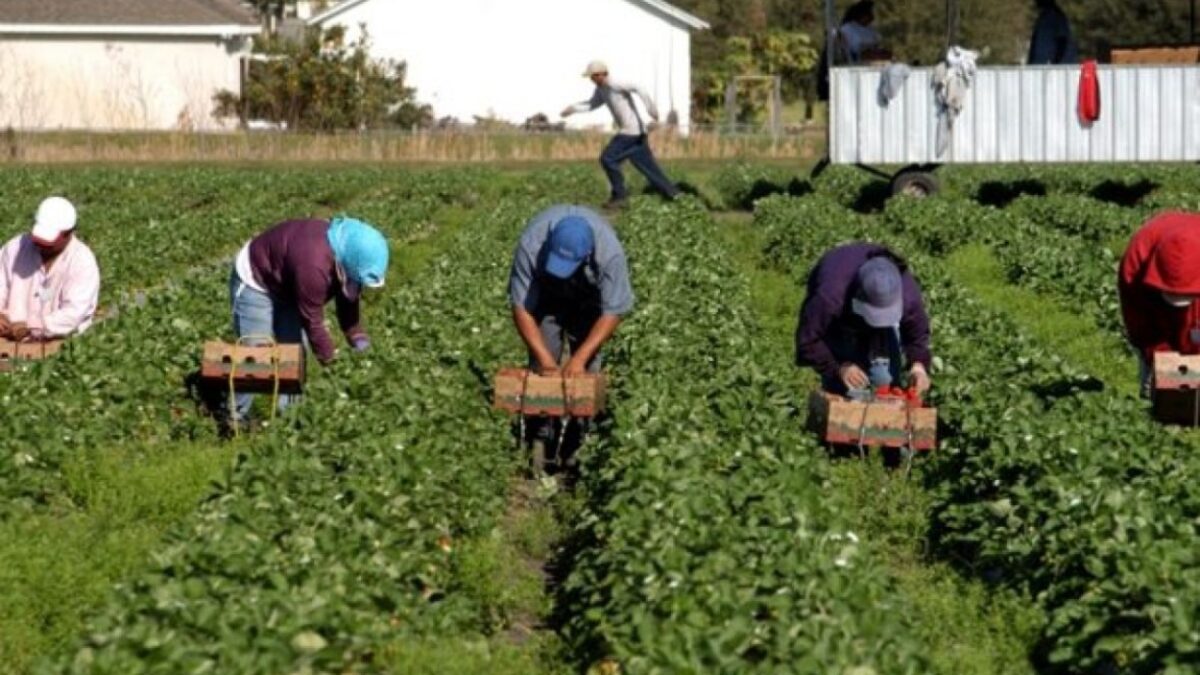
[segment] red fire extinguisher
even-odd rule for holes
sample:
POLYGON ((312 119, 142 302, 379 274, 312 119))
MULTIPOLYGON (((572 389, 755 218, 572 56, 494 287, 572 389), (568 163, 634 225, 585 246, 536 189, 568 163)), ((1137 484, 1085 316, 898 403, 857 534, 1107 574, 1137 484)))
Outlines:
POLYGON ((1101 99, 1099 83, 1097 73, 1097 62, 1089 59, 1082 64, 1079 87, 1078 112, 1081 123, 1088 128, 1100 118, 1101 108, 1101 99))

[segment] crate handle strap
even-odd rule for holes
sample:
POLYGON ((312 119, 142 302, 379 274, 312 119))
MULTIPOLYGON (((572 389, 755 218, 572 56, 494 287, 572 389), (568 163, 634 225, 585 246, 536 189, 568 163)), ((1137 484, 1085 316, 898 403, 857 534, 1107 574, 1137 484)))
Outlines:
MULTIPOLYGON (((233 346, 228 383, 230 410, 236 410, 236 390, 235 383, 239 353, 239 349, 243 346, 248 346, 249 341, 264 342, 272 348, 273 382, 273 389, 271 405, 271 421, 275 421, 280 392, 280 366, 281 356, 278 344, 274 338, 269 336, 243 336, 237 338, 233 346)), ((238 425, 234 423, 234 437, 237 438, 241 435, 238 425)))
POLYGON ((905 405, 906 411, 906 441, 907 445, 904 450, 905 456, 905 472, 904 474, 906 479, 910 476, 916 452, 914 439, 915 435, 913 421, 913 407, 910 401, 906 401, 905 405))
POLYGON ((555 449, 556 455, 560 452, 564 444, 569 424, 572 418, 571 414, 570 403, 568 398, 565 372, 561 368, 562 357, 567 355, 568 363, 574 355, 566 329, 562 327, 560 335, 560 344, 562 348, 559 357, 560 365, 559 376, 561 377, 563 396, 564 413, 560 421, 560 429, 555 449))
POLYGON ((527 395, 528 384, 531 373, 531 369, 526 369, 523 374, 522 379, 522 385, 518 400, 518 427, 517 450, 519 451, 523 448, 526 433, 525 410, 525 402, 527 395))
POLYGON ((863 402, 863 411, 860 423, 859 436, 857 445, 860 457, 860 459, 866 459, 865 442, 867 418, 870 408, 871 402, 863 402))

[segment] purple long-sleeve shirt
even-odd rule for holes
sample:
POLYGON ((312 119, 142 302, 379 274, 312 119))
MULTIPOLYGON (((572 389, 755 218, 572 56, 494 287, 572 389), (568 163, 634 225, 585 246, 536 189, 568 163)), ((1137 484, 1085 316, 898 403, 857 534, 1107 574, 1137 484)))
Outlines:
MULTIPOLYGON (((863 325, 852 309, 852 301, 858 290, 857 276, 859 268, 871 258, 889 254, 885 247, 872 244, 857 243, 838 247, 825 254, 810 274, 807 286, 807 296, 801 308, 795 343, 797 365, 812 367, 824 377, 836 377, 841 366, 829 341, 859 328, 863 325)), ((931 359, 930 342, 931 330, 920 287, 909 271, 905 270, 902 275, 903 314, 899 328, 901 347, 909 363, 920 363, 929 368, 931 359)))
POLYGON ((303 328, 318 359, 323 362, 333 360, 335 353, 334 342, 324 323, 324 305, 335 299, 339 325, 349 341, 365 333, 361 325, 359 302, 346 297, 337 273, 335 257, 327 237, 330 222, 323 220, 295 220, 280 223, 253 239, 250 245, 250 261, 255 280, 265 288, 274 301, 296 303, 303 328))

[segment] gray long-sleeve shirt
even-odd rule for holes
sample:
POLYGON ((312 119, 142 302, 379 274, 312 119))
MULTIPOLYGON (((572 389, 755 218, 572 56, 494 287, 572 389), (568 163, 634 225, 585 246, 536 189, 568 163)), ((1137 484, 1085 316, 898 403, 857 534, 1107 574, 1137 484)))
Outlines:
POLYGON ((646 125, 637 110, 633 96, 636 95, 641 98, 652 119, 658 119, 658 110, 652 98, 646 90, 640 86, 622 83, 610 79, 607 83, 597 87, 589 100, 571 106, 570 110, 575 113, 589 112, 606 104, 619 128, 618 135, 639 136, 647 133, 646 125))
POLYGON ((539 279, 546 253, 546 243, 554 226, 567 216, 580 216, 587 220, 593 231, 595 248, 585 265, 585 275, 589 284, 599 290, 600 312, 606 315, 624 316, 632 310, 635 300, 630 281, 628 265, 624 250, 611 225, 599 214, 588 208, 570 205, 557 205, 548 208, 533 217, 522 234, 515 250, 509 285, 510 305, 523 307, 531 313, 537 313, 541 292, 539 279))

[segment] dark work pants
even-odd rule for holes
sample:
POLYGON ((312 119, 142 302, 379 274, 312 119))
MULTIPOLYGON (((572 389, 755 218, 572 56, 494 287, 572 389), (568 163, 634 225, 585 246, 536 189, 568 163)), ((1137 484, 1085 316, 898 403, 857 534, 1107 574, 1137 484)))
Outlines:
MULTIPOLYGON (((852 363, 859 366, 865 373, 869 373, 872 360, 876 358, 888 358, 893 385, 899 385, 903 357, 898 329, 877 329, 866 331, 849 331, 831 336, 826 342, 839 364, 852 363)), ((823 377, 822 388, 830 393, 845 396, 848 392, 840 377, 823 377)))
POLYGON ((647 135, 638 136, 618 135, 613 138, 602 153, 600 162, 611 184, 611 199, 616 200, 625 199, 628 195, 621 164, 628 159, 635 167, 650 183, 653 187, 665 197, 672 198, 678 194, 678 189, 665 174, 655 159, 650 149, 647 135))
MULTIPOLYGON (((599 318, 599 313, 594 312, 565 310, 545 314, 534 313, 538 320, 543 338, 550 352, 557 362, 561 363, 565 344, 569 346, 573 354, 586 339, 599 318)), ((556 425, 549 418, 529 416, 526 421, 528 437, 537 440, 552 441, 555 437, 556 425)), ((603 356, 598 352, 588 364, 588 371, 594 373, 600 372, 603 356)), ((536 371, 540 367, 535 357, 530 353, 530 368, 536 371)))

